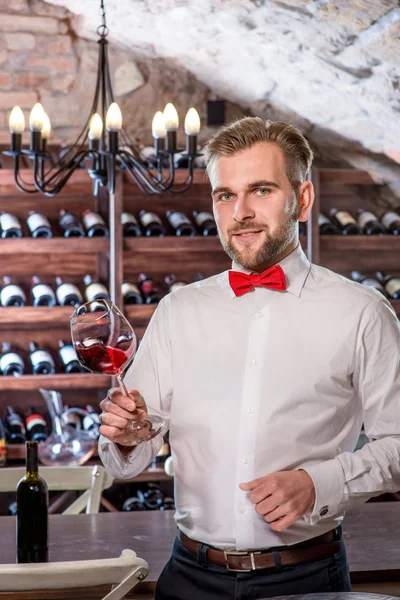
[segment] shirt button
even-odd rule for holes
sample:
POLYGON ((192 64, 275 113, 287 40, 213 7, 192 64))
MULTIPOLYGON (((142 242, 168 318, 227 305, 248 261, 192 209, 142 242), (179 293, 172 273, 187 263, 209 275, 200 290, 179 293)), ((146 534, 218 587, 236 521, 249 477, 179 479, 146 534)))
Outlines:
POLYGON ((249 407, 248 409, 247 407, 247 412, 250 413, 254 412, 253 411, 253 408, 249 407))
POLYGON ((246 511, 246 509, 242 507, 240 510, 240 511, 243 515, 246 511))
POLYGON ((328 506, 325 506, 320 509, 319 514, 321 516, 323 516, 327 514, 329 509, 328 510, 328 506))
POLYGON ((254 365, 258 364, 258 362, 254 357, 252 360, 252 364, 254 365))
POLYGON ((261 311, 257 312, 257 316, 261 318, 262 316, 263 318, 263 313, 264 312, 261 311))
POLYGON ((246 464, 248 463, 248 458, 246 457, 243 458, 243 463, 246 464))

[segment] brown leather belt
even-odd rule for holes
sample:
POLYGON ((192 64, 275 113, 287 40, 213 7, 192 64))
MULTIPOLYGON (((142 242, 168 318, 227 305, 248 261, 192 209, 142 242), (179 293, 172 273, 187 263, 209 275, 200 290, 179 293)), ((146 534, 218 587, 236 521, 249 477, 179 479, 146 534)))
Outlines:
MULTIPOLYGON (((230 571, 249 572, 255 570, 311 562, 328 558, 340 550, 340 541, 334 541, 335 529, 322 535, 291 546, 286 547, 287 549, 274 552, 266 550, 254 551, 225 551, 209 548, 207 552, 207 557, 209 561, 226 567, 230 571)), ((178 529, 178 536, 183 545, 192 552, 197 554, 199 542, 195 541, 188 537, 178 529)))

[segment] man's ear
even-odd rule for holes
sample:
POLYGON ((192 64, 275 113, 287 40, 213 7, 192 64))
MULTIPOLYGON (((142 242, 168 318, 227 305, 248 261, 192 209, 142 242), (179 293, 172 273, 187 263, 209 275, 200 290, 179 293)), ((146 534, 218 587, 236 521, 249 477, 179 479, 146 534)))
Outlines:
POLYGON ((299 185, 298 194, 298 205, 299 207, 297 220, 304 222, 308 220, 314 201, 315 195, 313 185, 309 180, 299 185))

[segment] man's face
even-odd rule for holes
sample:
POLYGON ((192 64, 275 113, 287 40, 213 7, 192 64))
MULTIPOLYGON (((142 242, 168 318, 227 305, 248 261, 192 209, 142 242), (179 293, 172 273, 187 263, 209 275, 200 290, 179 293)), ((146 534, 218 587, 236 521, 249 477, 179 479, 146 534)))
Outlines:
POLYGON ((297 220, 298 216, 298 203, 286 173, 285 161, 282 151, 274 142, 259 142, 252 147, 227 157, 220 157, 216 162, 210 176, 212 186, 213 210, 222 246, 230 258, 248 269, 262 266, 279 257, 289 246, 296 247, 298 240, 297 220))

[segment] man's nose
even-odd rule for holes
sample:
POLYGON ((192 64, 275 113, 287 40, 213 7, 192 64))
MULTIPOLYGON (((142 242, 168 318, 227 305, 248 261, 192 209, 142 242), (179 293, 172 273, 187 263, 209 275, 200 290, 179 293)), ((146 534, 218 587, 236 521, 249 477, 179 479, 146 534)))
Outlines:
POLYGON ((255 216, 255 212, 249 199, 244 196, 238 198, 235 204, 234 211, 232 216, 235 221, 239 222, 243 221, 247 219, 253 219, 255 216))

